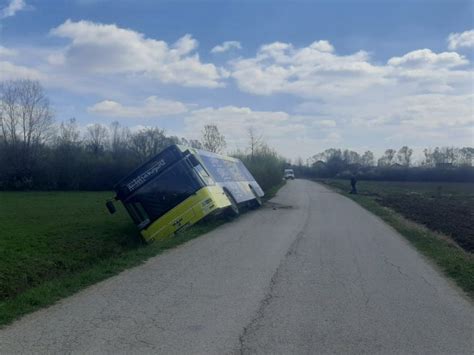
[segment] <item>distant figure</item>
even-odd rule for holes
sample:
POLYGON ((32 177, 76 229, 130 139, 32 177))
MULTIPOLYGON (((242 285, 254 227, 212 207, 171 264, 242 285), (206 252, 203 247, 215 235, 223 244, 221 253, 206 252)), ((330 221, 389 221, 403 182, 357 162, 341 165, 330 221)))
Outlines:
POLYGON ((357 181, 355 176, 352 176, 350 181, 351 183, 351 189, 350 193, 353 194, 357 194, 357 192, 356 185, 357 181))

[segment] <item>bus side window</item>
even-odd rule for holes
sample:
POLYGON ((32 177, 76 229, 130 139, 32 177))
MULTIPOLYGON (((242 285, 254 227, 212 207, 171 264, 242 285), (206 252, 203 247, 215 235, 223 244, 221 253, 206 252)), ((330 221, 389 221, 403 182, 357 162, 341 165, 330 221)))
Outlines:
POLYGON ((198 174, 204 181, 207 186, 214 185, 215 185, 215 181, 209 175, 203 167, 199 164, 199 165, 194 166, 194 169, 198 174))

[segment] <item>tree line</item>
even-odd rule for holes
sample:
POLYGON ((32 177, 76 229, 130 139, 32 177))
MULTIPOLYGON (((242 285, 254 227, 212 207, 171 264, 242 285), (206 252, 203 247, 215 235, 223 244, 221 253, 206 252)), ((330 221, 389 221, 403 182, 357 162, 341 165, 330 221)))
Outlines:
MULTIPOLYGON (((181 137, 166 135, 165 131, 156 127, 144 128, 135 132, 115 121, 109 126, 97 123, 86 127, 85 131, 81 131, 77 121, 73 118, 55 125, 53 111, 43 88, 39 82, 30 80, 17 80, 0 83, 0 189, 93 190, 111 189, 115 183, 132 170, 171 144, 181 144, 214 152, 222 152, 226 146, 225 137, 215 125, 204 125, 200 140, 189 140, 181 137)), ((236 152, 250 167, 251 171, 266 189, 276 182, 274 176, 280 176, 285 161, 261 141, 252 141, 251 154, 248 158, 244 152, 236 152), (262 170, 262 161, 266 161, 266 172, 262 170)))
POLYGON ((414 164, 413 159, 413 150, 406 145, 398 149, 387 149, 377 160, 373 152, 367 151, 362 154, 351 150, 343 150, 335 148, 328 149, 311 157, 305 165, 300 158, 293 167, 303 176, 327 178, 348 178, 355 176, 361 179, 375 180, 420 181, 474 181, 474 170, 473 166, 474 148, 470 147, 444 147, 428 148, 423 150, 424 156, 421 162, 414 164))

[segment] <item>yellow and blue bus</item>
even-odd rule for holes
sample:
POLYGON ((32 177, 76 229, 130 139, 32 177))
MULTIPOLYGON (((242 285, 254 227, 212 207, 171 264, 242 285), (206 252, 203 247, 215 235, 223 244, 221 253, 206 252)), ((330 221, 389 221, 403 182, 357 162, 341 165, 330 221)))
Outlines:
MULTIPOLYGON (((232 215, 239 215, 239 209, 242 205, 261 206, 264 192, 251 174, 239 159, 179 145, 172 145, 139 167, 116 184, 114 188, 116 193, 115 200, 121 201, 140 231, 144 239, 148 242, 172 235, 178 231, 195 223, 211 213, 219 213, 224 211, 232 215)), ((113 205, 110 200, 107 204, 110 212, 114 212, 113 205)))

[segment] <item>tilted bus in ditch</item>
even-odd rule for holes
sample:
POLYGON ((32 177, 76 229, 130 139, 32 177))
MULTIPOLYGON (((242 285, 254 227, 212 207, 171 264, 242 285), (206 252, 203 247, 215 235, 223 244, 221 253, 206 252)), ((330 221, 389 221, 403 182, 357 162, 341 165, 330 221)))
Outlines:
MULTIPOLYGON (((226 212, 235 215, 239 215, 239 206, 246 204, 260 207, 264 192, 251 174, 239 159, 179 145, 172 145, 139 167, 116 184, 114 188, 116 193, 115 200, 121 201, 137 226, 146 241, 151 241, 165 237, 193 224, 212 213, 226 212)), ((112 214, 115 210, 110 200, 106 205, 112 214)))

